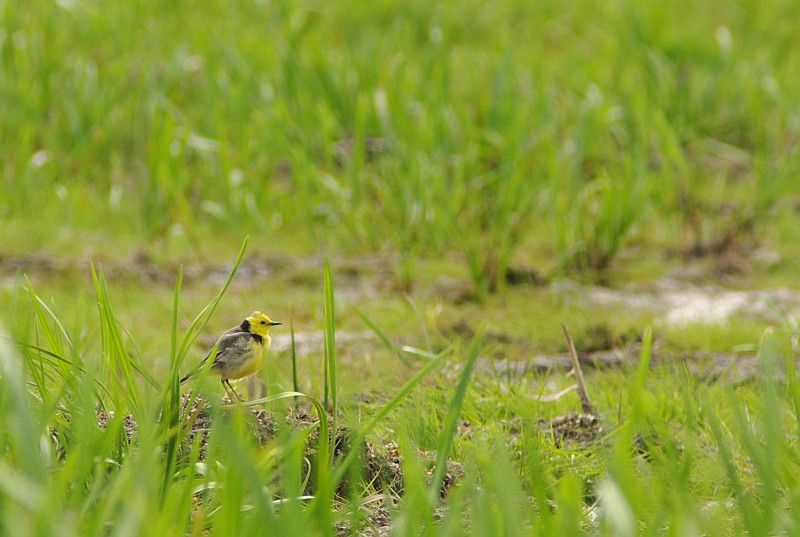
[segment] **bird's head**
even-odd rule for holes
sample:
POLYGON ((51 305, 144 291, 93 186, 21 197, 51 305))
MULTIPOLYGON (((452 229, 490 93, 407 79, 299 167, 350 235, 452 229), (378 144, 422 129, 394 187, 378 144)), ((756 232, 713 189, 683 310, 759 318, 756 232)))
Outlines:
POLYGON ((251 333, 264 337, 268 335, 270 327, 277 325, 281 325, 283 323, 274 321, 267 315, 259 311, 255 311, 248 316, 242 324, 242 328, 243 328, 251 333))

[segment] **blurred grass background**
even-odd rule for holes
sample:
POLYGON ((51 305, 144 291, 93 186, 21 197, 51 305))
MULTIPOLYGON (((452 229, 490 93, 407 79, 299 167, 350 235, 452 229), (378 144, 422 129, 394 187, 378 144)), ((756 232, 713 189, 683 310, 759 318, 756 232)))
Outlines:
POLYGON ((462 259, 479 291, 496 289, 510 263, 519 261, 546 272, 581 274, 610 268, 632 243, 647 250, 630 257, 651 259, 662 250, 692 255, 732 249, 752 239, 781 242, 782 235, 797 232, 799 102, 795 89, 799 67, 797 11, 793 2, 604 2, 395 2, 117 2, 35 1, 0 3, 0 160, 2 164, 0 210, 6 229, 3 251, 15 253, 31 251, 86 252, 98 247, 120 252, 142 244, 174 256, 234 255, 243 234, 258 235, 257 249, 288 252, 400 252, 411 275, 415 259, 453 253, 462 259))

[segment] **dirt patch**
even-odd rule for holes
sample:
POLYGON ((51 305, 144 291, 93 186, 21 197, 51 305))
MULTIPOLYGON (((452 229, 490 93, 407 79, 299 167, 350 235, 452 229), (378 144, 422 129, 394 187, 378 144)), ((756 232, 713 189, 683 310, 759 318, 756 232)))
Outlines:
MULTIPOLYGON (((511 379, 522 377, 527 375, 540 374, 553 370, 560 370, 567 371, 573 368, 568 354, 556 354, 554 355, 539 355, 527 360, 505 360, 479 359, 476 365, 476 371, 489 374, 493 374, 499 377, 511 379)), ((581 364, 593 368, 622 368, 636 362, 629 352, 618 349, 607 351, 601 351, 590 353, 578 353, 581 364)), ((456 370, 460 369, 460 364, 453 364, 456 370)))
MULTIPOLYGON (((395 442, 389 441, 384 443, 366 442, 361 455, 363 476, 366 483, 379 493, 397 496, 403 493, 404 481, 402 466, 403 455, 395 442)), ((177 457, 181 460, 187 460, 195 446, 199 442, 199 459, 205 460, 208 438, 213 426, 210 403, 200 396, 192 398, 191 394, 184 394, 181 399, 180 417, 181 433, 177 457)), ((299 432, 308 431, 303 459, 315 462, 319 439, 318 418, 301 408, 288 410, 283 419, 292 430, 299 432)), ((249 407, 246 412, 254 442, 259 445, 264 445, 276 438, 279 416, 264 409, 249 407)), ((335 458, 340 458, 350 450, 353 433, 345 427, 338 426, 334 435, 333 448, 335 458)), ((440 492, 443 498, 450 489, 463 475, 463 469, 460 463, 449 459, 440 492)), ((129 445, 137 442, 138 426, 133 415, 125 415, 123 422, 123 430, 129 445)), ((436 452, 419 450, 417 455, 423 463, 427 477, 431 480, 435 469, 436 452)), ((97 415, 97 426, 105 431, 113 415, 101 410, 97 415)), ((342 483, 338 492, 343 496, 346 492, 346 483, 342 483)), ((314 493, 310 488, 307 493, 314 493)))
MULTIPOLYGON (((774 364, 771 369, 760 356, 754 354, 728 353, 722 352, 704 352, 690 354, 684 353, 678 358, 687 371, 709 382, 723 382, 738 385, 758 380, 765 372, 772 370, 777 380, 782 382, 785 377, 784 363, 774 364)), ((795 360, 795 368, 800 367, 800 361, 795 360)))
MULTIPOLYGON (((534 270, 511 268, 505 276, 510 285, 528 284, 544 288, 554 295, 570 302, 582 303, 587 308, 623 307, 656 314, 667 324, 682 325, 693 323, 717 324, 725 322, 733 316, 754 316, 772 319, 793 314, 800 315, 800 292, 784 288, 761 290, 734 289, 714 284, 694 283, 698 281, 718 281, 717 275, 705 271, 692 275, 689 267, 649 285, 633 285, 620 288, 584 285, 568 280, 556 280, 549 283, 534 270)), ((224 263, 187 263, 182 265, 157 263, 145 250, 140 250, 124 261, 101 260, 96 262, 110 279, 136 281, 145 284, 174 285, 179 268, 183 266, 185 286, 197 282, 209 282, 220 285, 226 280, 231 266, 224 263)), ((366 255, 338 260, 335 264, 337 279, 337 294, 352 300, 373 297, 390 287, 398 260, 385 256, 366 255)), ((260 257, 248 256, 241 265, 237 274, 237 281, 260 282, 283 276, 296 285, 321 285, 318 273, 323 261, 319 256, 299 257, 280 256, 260 257)), ((32 276, 63 276, 75 274, 88 276, 89 258, 78 258, 67 261, 40 254, 14 256, 0 253, 0 276, 11 276, 21 273, 32 276)), ((475 300, 474 289, 470 282, 459 278, 441 277, 433 285, 434 294, 442 300, 456 305, 475 300)), ((579 348, 600 351, 600 347, 591 348, 578 341, 579 348)))
POLYGON ((512 286, 521 285, 529 285, 541 287, 547 284, 547 280, 543 275, 533 268, 521 267, 511 267, 506 270, 505 277, 506 283, 512 286))
MULTIPOLYGON (((126 415, 123 420, 122 429, 129 444, 133 443, 137 440, 138 434, 138 425, 135 419, 132 415, 126 415)), ((102 430, 106 430, 109 419, 113 419, 113 413, 111 414, 105 411, 99 411, 97 418, 98 427, 102 430)))
POLYGON ((599 440, 605 432, 596 415, 583 413, 570 413, 547 420, 543 419, 538 421, 539 428, 546 434, 552 437, 554 444, 560 448, 586 447, 599 440))
MULTIPOLYGON (((199 281, 221 286, 226 280, 233 266, 228 263, 190 262, 181 263, 173 262, 165 263, 154 260, 146 250, 139 250, 126 260, 106 259, 94 257, 79 257, 66 260, 41 254, 21 255, 8 255, 0 252, 0 275, 11 276, 20 273, 35 277, 61 277, 75 275, 89 277, 89 268, 92 263, 101 268, 108 279, 134 281, 144 284, 153 284, 171 286, 175 284, 179 270, 183 269, 183 284, 188 286, 199 281)), ((279 256, 259 257, 250 255, 240 264, 236 277, 237 281, 261 282, 280 276, 289 278, 298 285, 322 285, 321 273, 323 258, 318 256, 302 257, 279 256), (310 271, 316 271, 314 278, 303 276, 310 271)), ((360 256, 356 258, 339 260, 334 266, 334 270, 341 273, 342 280, 337 287, 337 292, 375 293, 375 285, 382 284, 381 278, 367 278, 372 274, 384 275, 390 271, 387 260, 374 256, 360 256), (353 272, 352 267, 358 267, 357 271, 353 272)))
POLYGON ((433 290, 434 294, 439 300, 456 305, 461 305, 473 302, 477 300, 473 284, 463 279, 446 276, 443 276, 436 279, 433 285, 433 290))
MULTIPOLYGON (((361 149, 363 152, 363 158, 368 162, 373 161, 390 151, 390 144, 386 139, 378 137, 365 137, 361 142, 361 149)), ((333 150, 333 154, 336 164, 340 167, 344 167, 352 161, 357 144, 356 138, 348 137, 342 139, 335 143, 333 150)))
MULTIPOLYGON (((157 263, 144 251, 137 251, 126 261, 116 261, 88 258, 81 258, 66 260, 36 254, 32 255, 14 256, 0 254, 0 274, 11 275, 19 272, 33 276, 65 276, 73 274, 89 276, 89 266, 93 262, 104 271, 107 278, 112 279, 132 280, 147 284, 174 285, 179 271, 182 265, 184 284, 190 284, 195 281, 211 281, 221 285, 227 279, 231 265, 210 263, 166 264, 157 263)), ((277 271, 287 269, 295 264, 288 258, 276 258, 272 259, 249 259, 242 263, 237 274, 248 279, 266 279, 277 271)))
MULTIPOLYGON (((580 449, 589 447, 602 440, 606 432, 599 418, 593 414, 572 412, 550 418, 540 418, 533 422, 539 434, 551 439, 556 447, 566 449, 580 449)), ((523 423, 522 418, 513 418, 506 423, 506 429, 513 443, 517 439, 522 435, 523 423)))
POLYGON ((341 521, 336 524, 336 535, 342 537, 348 536, 369 537, 387 537, 391 532, 391 519, 384 500, 380 499, 381 500, 367 503, 359 507, 359 517, 362 521, 354 527, 353 523, 349 520, 345 520, 341 521))
POLYGON ((708 324, 721 324, 735 316, 752 316, 778 320, 782 316, 800 314, 800 293, 784 288, 751 291, 730 289, 713 285, 701 285, 684 282, 673 278, 664 278, 651 287, 615 289, 604 287, 585 287, 569 282, 562 282, 555 288, 556 292, 572 299, 587 302, 590 307, 626 307, 648 312, 655 312, 666 324, 683 325, 695 323, 708 324))
MULTIPOLYGON (((657 342, 651 350, 651 367, 662 367, 684 370, 706 382, 723 382, 736 385, 757 380, 767 368, 762 359, 756 353, 712 352, 685 352, 677 353, 662 349, 657 342)), ((476 365, 476 373, 487 375, 509 382, 532 376, 538 376, 551 371, 569 371, 572 367, 569 356, 565 354, 535 356, 527 360, 496 360, 485 358, 479 359, 476 365)), ((641 351, 641 344, 633 344, 625 349, 617 349, 587 353, 578 353, 581 365, 590 369, 621 369, 637 367, 641 351)), ((778 379, 783 379, 784 375, 782 362, 773 368, 778 379)), ((453 370, 456 374, 461 368, 460 364, 453 364, 453 370)), ((800 368, 800 360, 796 360, 795 367, 800 368)))
MULTIPOLYGON (((463 339, 470 340, 474 338, 477 332, 476 331, 471 324, 464 320, 461 320, 445 329, 445 333, 463 339)), ((502 332, 492 331, 488 331, 483 335, 485 343, 494 343, 507 345, 517 342, 510 336, 502 332)))

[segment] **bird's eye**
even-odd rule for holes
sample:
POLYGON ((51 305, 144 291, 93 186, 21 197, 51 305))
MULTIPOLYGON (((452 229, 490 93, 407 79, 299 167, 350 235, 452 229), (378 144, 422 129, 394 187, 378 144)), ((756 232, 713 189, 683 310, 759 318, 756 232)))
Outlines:
POLYGON ((259 322, 263 325, 264 324, 266 324, 266 321, 261 320, 263 321, 259 322))

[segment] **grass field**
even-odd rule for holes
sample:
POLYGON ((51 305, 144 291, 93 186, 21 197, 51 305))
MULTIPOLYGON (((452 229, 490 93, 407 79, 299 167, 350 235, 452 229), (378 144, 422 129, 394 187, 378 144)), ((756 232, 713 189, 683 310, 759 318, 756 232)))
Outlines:
POLYGON ((800 535, 800 387, 796 371, 800 348, 800 17, 796 2, 498 2, 92 1, 0 1, 0 433, 0 535, 708 535, 800 535), (180 387, 176 381, 203 357, 218 334, 258 308, 279 321, 269 362, 256 378, 236 385, 250 402, 229 405, 211 378, 180 387), (562 323, 575 339, 591 407, 581 409, 562 323))

